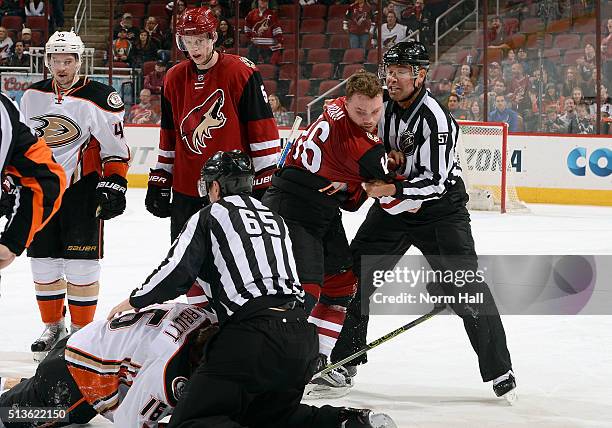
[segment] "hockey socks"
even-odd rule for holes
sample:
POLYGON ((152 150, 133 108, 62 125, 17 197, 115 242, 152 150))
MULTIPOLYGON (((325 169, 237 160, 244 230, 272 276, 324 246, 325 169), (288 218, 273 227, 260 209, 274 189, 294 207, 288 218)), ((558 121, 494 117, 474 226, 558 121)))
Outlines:
POLYGON ((50 283, 35 283, 36 298, 43 323, 48 324, 58 323, 63 318, 64 308, 64 297, 65 299, 67 285, 65 279, 59 279, 50 283))
POLYGON ((97 281, 93 283, 85 285, 78 285, 70 283, 67 284, 68 303, 71 320, 71 324, 78 329, 93 321, 97 305, 97 300, 99 292, 99 284, 97 281))

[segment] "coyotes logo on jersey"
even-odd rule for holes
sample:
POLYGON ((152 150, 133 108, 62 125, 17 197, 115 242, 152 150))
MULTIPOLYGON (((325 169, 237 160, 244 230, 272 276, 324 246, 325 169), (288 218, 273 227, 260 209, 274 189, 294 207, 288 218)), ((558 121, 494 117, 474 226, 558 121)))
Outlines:
POLYGON ((80 138, 82 133, 81 129, 75 121, 65 115, 55 114, 48 114, 39 116, 31 117, 31 120, 38 122, 39 124, 34 127, 37 137, 43 137, 49 147, 59 147, 67 145, 80 138))
POLYGON ((211 130, 221 128, 226 124, 226 118, 222 111, 221 111, 225 101, 225 95, 223 89, 217 89, 201 104, 192 109, 181 122, 180 127, 181 138, 188 149, 197 154, 202 154, 201 149, 206 148, 205 139, 212 138, 211 130))

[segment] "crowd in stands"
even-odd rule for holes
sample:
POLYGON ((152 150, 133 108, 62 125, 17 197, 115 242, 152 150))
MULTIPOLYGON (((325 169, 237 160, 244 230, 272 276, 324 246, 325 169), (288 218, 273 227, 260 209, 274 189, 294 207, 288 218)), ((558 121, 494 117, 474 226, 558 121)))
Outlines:
MULTIPOLYGON (((378 60, 377 42, 380 36, 382 51, 417 31, 419 39, 432 47, 435 19, 458 0, 384 0, 380 30, 376 26, 377 2, 370 0, 300 0, 300 18, 296 25, 294 1, 290 0, 246 0, 240 2, 238 38, 236 34, 233 2, 226 0, 180 0, 173 2, 151 0, 146 8, 139 7, 141 14, 136 17, 127 0, 121 8, 113 53, 115 64, 142 69, 145 100, 137 104, 141 111, 159 101, 159 87, 170 61, 174 39, 171 28, 173 9, 179 16, 186 7, 209 6, 220 19, 216 49, 248 57, 259 66, 274 114, 280 126, 290 126, 295 108, 302 115, 308 103, 360 68, 376 71, 378 60), (297 37, 301 39, 298 59, 293 56, 297 37), (296 66, 300 77, 295 82, 296 66)), ((442 60, 429 70, 429 88, 460 120, 483 120, 508 122, 511 132, 594 133, 596 121, 596 61, 594 0, 508 0, 500 2, 500 16, 489 16, 486 38, 488 78, 484 83, 482 35, 458 42, 451 61, 442 60), (485 91, 489 102, 484 105, 485 91)), ((602 34, 601 115, 606 119, 612 110, 608 92, 612 68, 612 46, 608 58, 607 47, 612 38, 612 19, 606 19, 602 34)), ((141 124, 146 118, 155 124, 159 118, 153 113, 134 115, 141 124)), ((604 6, 601 15, 612 16, 604 6)), ((332 97, 339 92, 330 92, 327 96, 332 97)), ((609 128, 604 121, 604 133, 609 128)))

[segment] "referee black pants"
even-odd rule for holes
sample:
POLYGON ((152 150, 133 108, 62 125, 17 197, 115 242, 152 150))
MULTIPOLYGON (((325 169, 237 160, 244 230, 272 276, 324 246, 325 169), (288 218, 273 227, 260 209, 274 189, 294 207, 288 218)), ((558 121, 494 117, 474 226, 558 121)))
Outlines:
POLYGON ((318 350, 318 341, 315 326, 307 322, 304 310, 300 308, 281 312, 268 309, 261 311, 254 317, 239 322, 230 321, 208 342, 201 364, 190 378, 185 392, 174 411, 168 428, 202 428, 206 427, 225 428, 247 427, 252 428, 266 427, 275 428, 325 427, 336 428, 339 424, 339 408, 328 406, 320 408, 300 404, 304 388, 314 372, 318 350))
MULTIPOLYGON (((477 259, 471 231, 469 214, 465 206, 467 199, 463 185, 460 180, 443 198, 432 204, 425 205, 415 214, 392 215, 383 210, 377 202, 373 205, 351 244, 354 271, 359 279, 358 292, 349 307, 344 326, 332 356, 332 361, 338 361, 352 354, 365 346, 369 318, 368 313, 362 313, 362 299, 368 299, 375 291, 373 284, 362 282, 362 255, 380 256, 375 263, 367 263, 379 270, 391 270, 413 244, 421 251, 433 269, 441 271, 463 269, 477 271, 477 259)), ((483 381, 490 381, 507 372, 512 367, 503 325, 493 298, 487 285, 479 282, 477 290, 484 293, 484 304, 477 309, 480 315, 475 316, 474 311, 457 305, 451 307, 462 319, 471 344, 478 357, 480 371, 483 381)), ((467 284, 460 288, 454 286, 444 287, 444 292, 451 295, 477 289, 467 284)), ((358 364, 368 362, 365 354, 351 363, 358 364)), ((370 279, 372 274, 366 274, 370 279)))

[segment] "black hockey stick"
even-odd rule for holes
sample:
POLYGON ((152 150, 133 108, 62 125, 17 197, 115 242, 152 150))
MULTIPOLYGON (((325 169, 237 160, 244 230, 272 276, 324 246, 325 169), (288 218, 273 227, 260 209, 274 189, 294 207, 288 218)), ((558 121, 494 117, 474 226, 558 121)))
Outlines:
POLYGON ((351 361, 378 346, 403 333, 429 319, 446 309, 446 305, 441 304, 439 305, 435 305, 431 311, 408 323, 392 331, 368 344, 363 348, 355 353, 333 364, 328 365, 320 371, 315 374, 314 377, 318 377, 323 375, 351 361))

